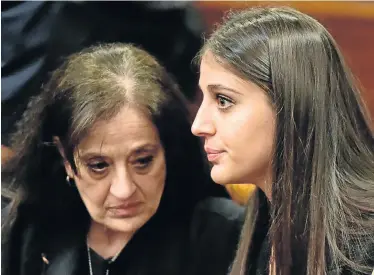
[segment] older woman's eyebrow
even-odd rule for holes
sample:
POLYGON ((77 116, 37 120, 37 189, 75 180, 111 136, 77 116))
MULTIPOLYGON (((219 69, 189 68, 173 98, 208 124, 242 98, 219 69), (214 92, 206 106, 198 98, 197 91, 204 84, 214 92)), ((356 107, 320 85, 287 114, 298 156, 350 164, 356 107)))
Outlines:
MULTIPOLYGON (((80 151, 79 153, 79 157, 82 158, 86 159, 96 157, 103 157, 111 155, 114 152, 116 152, 115 148, 109 148, 111 149, 95 150, 96 149, 91 150, 89 149, 80 151)), ((147 143, 145 144, 139 145, 129 150, 129 155, 138 155, 146 153, 153 153, 157 151, 159 148, 161 146, 155 143, 147 143)))
POLYGON ((149 143, 136 148, 132 150, 132 154, 136 154, 136 155, 144 153, 153 153, 159 149, 160 147, 160 145, 158 144, 153 144, 149 143))

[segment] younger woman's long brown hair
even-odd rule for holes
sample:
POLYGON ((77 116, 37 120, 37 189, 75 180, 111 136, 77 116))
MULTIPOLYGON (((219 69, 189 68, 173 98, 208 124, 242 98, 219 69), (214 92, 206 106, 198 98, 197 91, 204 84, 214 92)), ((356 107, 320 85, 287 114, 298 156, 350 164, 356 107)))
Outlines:
MULTIPOLYGON (((270 267, 278 275, 324 275, 333 269, 339 275, 343 270, 349 270, 350 274, 369 274, 373 268, 368 265, 374 246, 374 166, 373 133, 370 128, 369 117, 350 72, 334 40, 325 28, 313 18, 290 8, 255 8, 234 13, 219 27, 206 42, 200 56, 209 50, 223 66, 244 79, 253 82, 265 90, 275 109, 277 116, 277 125, 273 166, 274 181, 272 185, 270 241, 274 258, 270 267)), ((258 208, 255 201, 251 200, 248 205, 248 214, 235 260, 231 271, 232 275, 245 274, 248 264, 247 259, 258 208)))

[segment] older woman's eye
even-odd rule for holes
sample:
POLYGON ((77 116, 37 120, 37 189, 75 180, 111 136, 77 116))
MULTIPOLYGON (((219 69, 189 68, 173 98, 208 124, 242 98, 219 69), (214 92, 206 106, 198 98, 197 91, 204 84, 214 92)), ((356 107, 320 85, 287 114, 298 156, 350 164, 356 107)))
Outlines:
POLYGON ((144 169, 148 167, 149 167, 152 162, 154 158, 153 156, 146 156, 148 157, 144 157, 136 159, 135 164, 134 162, 134 166, 138 169, 144 169))
POLYGON ((225 110, 229 108, 234 105, 234 102, 229 98, 220 94, 217 94, 216 97, 218 108, 221 109, 225 110))
POLYGON ((108 167, 108 163, 107 163, 103 161, 99 162, 88 163, 87 165, 90 170, 96 173, 103 173, 106 169, 108 167))

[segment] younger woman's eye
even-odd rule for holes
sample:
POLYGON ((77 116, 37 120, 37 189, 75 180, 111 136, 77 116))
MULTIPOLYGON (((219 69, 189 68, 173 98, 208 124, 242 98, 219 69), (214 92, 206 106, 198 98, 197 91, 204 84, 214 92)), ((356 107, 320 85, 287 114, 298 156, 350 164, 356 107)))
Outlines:
POLYGON ((216 97, 218 108, 221 109, 225 110, 229 108, 234 105, 234 101, 229 98, 220 94, 217 94, 216 97))
POLYGON ((134 166, 138 169, 144 169, 148 167, 152 162, 154 158, 153 156, 146 156, 148 157, 144 157, 136 159, 135 164, 134 162, 134 166))
POLYGON ((87 165, 90 170, 96 173, 103 173, 106 169, 108 167, 108 163, 107 163, 103 161, 99 161, 101 162, 96 162, 88 163, 87 165))

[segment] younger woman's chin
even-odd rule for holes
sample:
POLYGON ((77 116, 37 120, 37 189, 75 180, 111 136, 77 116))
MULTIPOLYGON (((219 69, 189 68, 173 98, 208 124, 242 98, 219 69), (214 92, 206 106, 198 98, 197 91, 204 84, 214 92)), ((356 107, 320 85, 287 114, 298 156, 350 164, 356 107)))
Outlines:
POLYGON ((210 174, 213 181, 217 184, 222 185, 226 185, 239 184, 244 186, 252 182, 247 179, 247 177, 240 177, 239 175, 235 176, 235 175, 227 171, 229 171, 230 170, 222 169, 222 167, 213 167, 210 174))
POLYGON ((233 184, 234 183, 232 178, 227 176, 227 174, 225 175, 224 171, 216 171, 219 170, 214 168, 216 167, 213 167, 211 171, 211 177, 212 179, 216 184, 223 185, 233 184))

